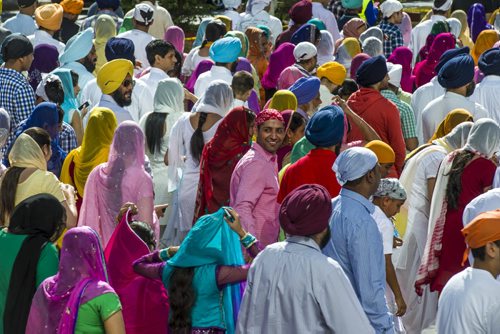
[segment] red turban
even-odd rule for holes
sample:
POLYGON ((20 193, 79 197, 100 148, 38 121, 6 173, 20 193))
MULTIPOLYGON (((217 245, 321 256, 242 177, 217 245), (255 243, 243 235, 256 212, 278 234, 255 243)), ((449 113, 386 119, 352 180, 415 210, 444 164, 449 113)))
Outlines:
POLYGON ((268 109, 261 111, 256 118, 255 123, 258 126, 269 120, 277 120, 281 122, 286 126, 284 119, 280 112, 274 109, 268 109))

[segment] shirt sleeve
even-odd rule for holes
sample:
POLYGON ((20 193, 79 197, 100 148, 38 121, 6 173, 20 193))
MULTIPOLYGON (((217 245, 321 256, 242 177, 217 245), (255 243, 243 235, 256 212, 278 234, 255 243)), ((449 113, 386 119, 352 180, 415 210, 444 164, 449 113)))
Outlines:
POLYGON ((47 243, 43 248, 37 265, 36 280, 36 285, 39 286, 45 279, 49 277, 57 274, 58 270, 59 261, 58 252, 55 246, 51 243, 47 243))
POLYGON ((88 303, 93 309, 97 311, 99 315, 103 322, 110 318, 114 314, 123 309, 122 308, 118 295, 116 293, 110 292, 111 293, 106 293, 92 299, 88 303))
POLYGON ((47 171, 43 177, 43 179, 42 184, 43 188, 41 192, 47 193, 52 195, 58 199, 61 202, 65 201, 65 197, 63 192, 61 188, 61 183, 53 173, 47 171))

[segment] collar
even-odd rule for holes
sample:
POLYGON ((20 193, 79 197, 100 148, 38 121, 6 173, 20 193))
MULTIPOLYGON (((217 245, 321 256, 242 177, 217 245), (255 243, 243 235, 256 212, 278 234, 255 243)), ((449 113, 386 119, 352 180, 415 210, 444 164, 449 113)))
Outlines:
POLYGON ((397 95, 390 89, 385 89, 380 92, 382 95, 386 97, 389 96, 397 99, 397 95))
POLYGON ((444 99, 448 98, 455 99, 461 99, 469 101, 467 99, 467 98, 459 94, 452 92, 448 91, 447 90, 443 96, 444 99))
POLYGON ((296 63, 292 66, 294 66, 300 70, 300 71, 308 77, 311 76, 311 73, 301 66, 300 64, 296 63))
POLYGON ((162 77, 162 79, 165 79, 170 78, 165 71, 164 71, 160 69, 155 67, 151 67, 150 69, 150 73, 153 74, 158 75, 162 77))
POLYGON ((494 276, 489 271, 482 269, 471 267, 470 267, 466 269, 469 270, 470 270, 473 275, 476 275, 486 279, 496 280, 494 276))
POLYGON ((302 236, 290 236, 286 238, 286 242, 297 244, 311 248, 321 253, 321 249, 320 249, 318 244, 312 239, 308 237, 302 236))
POLYGON ((221 66, 213 65, 211 69, 211 72, 218 74, 227 74, 231 75, 231 71, 225 67, 221 66))
POLYGON ((374 204, 367 199, 363 196, 358 193, 357 193, 343 187, 342 188, 340 192, 340 196, 346 197, 355 201, 359 203, 365 207, 370 214, 372 214, 373 213, 375 209, 374 204))
POLYGON ((276 155, 275 153, 271 153, 267 151, 261 146, 256 142, 255 141, 252 145, 252 147, 257 154, 262 156, 264 157, 266 161, 270 162, 271 161, 276 161, 276 155))

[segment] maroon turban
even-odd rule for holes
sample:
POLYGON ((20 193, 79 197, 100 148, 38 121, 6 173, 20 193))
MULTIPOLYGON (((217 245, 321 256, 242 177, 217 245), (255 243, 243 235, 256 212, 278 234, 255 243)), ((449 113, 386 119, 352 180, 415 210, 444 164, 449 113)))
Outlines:
POLYGON ((279 219, 281 226, 286 233, 290 235, 303 236, 310 236, 321 232, 327 228, 332 211, 331 197, 327 189, 320 185, 314 184, 306 184, 294 190, 285 197, 280 207, 279 219))
POLYGON ((290 9, 288 13, 291 19, 293 20, 294 24, 296 24, 300 25, 304 24, 312 18, 312 6, 311 1, 307 0, 301 0, 294 4, 290 9))

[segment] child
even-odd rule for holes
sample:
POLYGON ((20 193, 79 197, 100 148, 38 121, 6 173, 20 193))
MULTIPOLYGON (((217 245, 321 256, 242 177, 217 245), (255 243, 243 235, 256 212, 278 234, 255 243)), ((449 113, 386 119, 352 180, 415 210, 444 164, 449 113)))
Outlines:
MULTIPOLYGON (((395 215, 399 212, 401 207, 406 199, 406 193, 399 180, 392 178, 381 179, 378 189, 373 196, 373 202, 375 205, 375 210, 372 215, 376 222, 382 236, 386 267, 386 280, 390 290, 386 286, 386 297, 389 309, 396 317, 400 317, 404 315, 406 311, 406 305, 401 292, 392 261, 393 248, 397 246, 401 246, 402 242, 395 234, 395 229, 391 219, 395 215)), ((400 319, 395 317, 394 321, 396 333, 405 333, 400 319)))
POLYGON ((235 107, 244 106, 248 108, 248 104, 247 101, 251 94, 254 86, 254 80, 251 74, 245 71, 240 71, 235 73, 233 77, 231 86, 233 91, 234 99, 233 108, 235 107))

